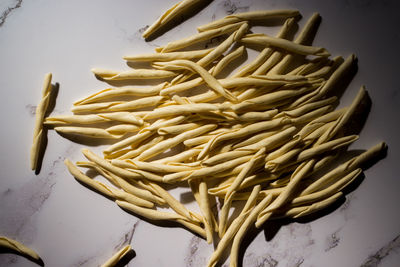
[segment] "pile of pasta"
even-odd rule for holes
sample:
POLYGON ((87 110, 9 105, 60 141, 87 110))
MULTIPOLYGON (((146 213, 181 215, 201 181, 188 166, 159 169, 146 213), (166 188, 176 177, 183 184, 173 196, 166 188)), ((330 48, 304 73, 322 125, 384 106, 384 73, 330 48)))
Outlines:
POLYGON ((342 160, 348 146, 359 138, 356 134, 349 134, 349 124, 369 97, 363 86, 349 106, 337 109, 339 102, 335 92, 342 80, 353 71, 356 65, 356 58, 353 54, 344 59, 340 56, 332 58, 325 48, 306 44, 314 35, 320 19, 319 14, 313 14, 293 40, 288 39, 296 24, 299 12, 295 10, 264 10, 234 14, 199 27, 198 33, 157 48, 155 53, 143 54, 123 57, 132 66, 148 63, 149 68, 132 68, 123 72, 96 68, 92 72, 106 82, 123 81, 124 86, 104 89, 74 103, 72 109, 73 115, 47 117, 44 123, 64 135, 82 135, 92 138, 116 140, 99 155, 86 148, 82 151, 87 160, 74 163, 66 159, 65 164, 76 179, 116 202, 118 206, 149 221, 162 220, 173 221, 216 245, 207 266, 215 266, 227 249, 230 249, 230 266, 237 266, 240 244, 251 227, 260 227, 268 220, 283 218, 299 218, 328 207, 343 197, 343 190, 359 176, 364 165, 374 159, 387 148, 383 142, 358 155, 342 160), (197 212, 190 210, 170 193, 170 189, 179 187, 189 188, 199 208, 197 212), (276 36, 251 32, 252 25, 263 24, 271 20, 283 22, 276 36), (248 49, 259 49, 257 57, 233 71, 232 68, 248 49), (90 177, 78 167, 92 169, 109 181, 105 183, 90 177), (141 79, 153 79, 151 86, 132 86, 141 79), (202 49, 193 49, 212 39, 215 46, 202 49))

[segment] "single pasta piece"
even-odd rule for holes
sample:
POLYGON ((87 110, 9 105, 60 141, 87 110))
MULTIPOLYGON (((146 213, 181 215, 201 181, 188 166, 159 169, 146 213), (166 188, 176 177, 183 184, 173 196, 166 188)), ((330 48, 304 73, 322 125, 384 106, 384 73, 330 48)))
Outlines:
POLYGON ((156 118, 158 118, 174 116, 186 115, 194 113, 200 113, 207 112, 218 111, 220 108, 218 104, 200 103, 196 104, 176 105, 174 105, 157 108, 152 111, 148 112, 144 117, 145 120, 156 118))
POLYGON ((110 98, 121 96, 153 96, 158 94, 163 88, 167 86, 167 81, 158 85, 149 87, 133 87, 113 88, 109 88, 102 90, 83 99, 78 101, 74 102, 74 105, 78 105, 91 103, 110 98))
POLYGON ((202 50, 187 51, 175 52, 169 52, 165 53, 164 51, 160 53, 144 54, 128 56, 124 56, 123 59, 129 61, 135 62, 148 61, 152 62, 155 61, 171 61, 179 59, 183 59, 190 60, 201 58, 208 54, 213 49, 204 49, 202 50))
MULTIPOLYGON (((157 46, 156 51, 160 53, 160 54, 184 48, 199 42, 209 40, 215 37, 230 33, 237 30, 244 22, 239 22, 241 23, 236 23, 229 25, 216 29, 211 30, 206 32, 199 33, 185 38, 167 43, 168 44, 163 47, 158 47, 157 46)), ((175 58, 173 59, 177 59, 179 58, 175 58)))
POLYGON ((97 76, 107 81, 119 80, 140 79, 154 79, 167 78, 172 77, 176 75, 176 73, 169 71, 149 69, 133 69, 125 71, 114 71, 103 69, 97 68, 93 68, 91 71, 97 76))
POLYGON ((174 5, 170 8, 163 14, 148 28, 143 32, 142 36, 143 38, 147 38, 149 37, 160 28, 167 23, 175 18, 180 17, 186 12, 194 6, 203 1, 204 0, 182 0, 174 5))
POLYGON ((213 229, 217 229, 216 224, 217 224, 211 210, 210 201, 208 193, 208 187, 206 181, 200 179, 199 184, 199 198, 200 198, 199 202, 200 208, 204 216, 204 222, 205 228, 207 235, 207 241, 210 245, 211 244, 213 240, 213 229))
POLYGON ((43 137, 43 124, 47 109, 49 104, 52 86, 51 83, 52 75, 53 74, 49 73, 45 75, 42 92, 42 98, 38 105, 36 109, 36 117, 33 136, 33 143, 31 149, 30 164, 31 170, 36 170, 37 168, 39 154, 42 141, 43 137))
POLYGON ((143 119, 137 116, 131 112, 114 112, 110 113, 105 113, 82 115, 64 115, 49 117, 45 118, 44 124, 53 126, 57 125, 74 124, 93 124, 105 122, 110 122, 115 121, 132 124, 140 126, 144 124, 143 119))
POLYGON ((263 21, 271 19, 280 18, 286 18, 298 16, 299 12, 296 10, 261 10, 257 11, 253 11, 234 14, 227 16, 223 18, 201 26, 197 28, 199 32, 207 31, 213 29, 217 28, 234 23, 242 21, 263 21))
POLYGON ((129 245, 127 245, 121 249, 116 253, 108 260, 100 267, 111 267, 115 266, 120 262, 122 258, 128 254, 131 250, 131 246, 129 245))
POLYGON ((114 111, 124 111, 124 112, 157 105, 164 100, 164 96, 148 96, 150 97, 145 97, 129 101, 118 101, 106 102, 87 104, 79 105, 71 107, 71 111, 75 113, 99 112, 114 111))
POLYGON ((112 164, 118 167, 132 169, 138 169, 152 172, 165 173, 170 173, 184 171, 192 170, 193 168, 194 167, 186 166, 180 166, 164 164, 152 162, 148 162, 128 159, 124 160, 115 159, 111 161, 112 164))
POLYGON ((69 134, 83 136, 97 138, 105 138, 118 139, 125 135, 126 133, 138 131, 140 129, 138 126, 129 124, 121 124, 117 125, 107 128, 107 129, 88 127, 61 126, 56 127, 53 129, 59 133, 65 134, 69 134))
POLYGON ((9 249, 29 259, 31 259, 37 261, 41 261, 41 259, 39 255, 33 250, 21 243, 17 241, 10 238, 4 236, 0 236, 0 247, 9 249))
POLYGON ((313 55, 317 56, 326 57, 330 56, 329 52, 325 48, 321 47, 316 47, 303 45, 295 43, 291 41, 270 36, 263 34, 249 34, 240 40, 244 43, 247 44, 263 45, 264 46, 268 45, 283 49, 289 52, 295 53, 301 55, 313 55))

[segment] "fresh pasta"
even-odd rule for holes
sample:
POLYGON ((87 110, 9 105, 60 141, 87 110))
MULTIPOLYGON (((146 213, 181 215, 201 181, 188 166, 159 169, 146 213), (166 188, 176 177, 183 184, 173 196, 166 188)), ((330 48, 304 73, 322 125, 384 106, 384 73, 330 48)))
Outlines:
POLYGON ((36 170, 38 167, 39 155, 44 133, 43 124, 48 106, 50 101, 50 96, 52 88, 51 79, 52 81, 52 74, 48 72, 45 77, 43 84, 42 94, 42 98, 38 105, 36 109, 36 117, 34 129, 33 139, 33 143, 31 149, 30 162, 30 166, 32 170, 36 170))
MULTIPOLYGON (((366 163, 381 157, 387 148, 384 141, 336 166, 334 159, 346 155, 348 147, 359 139, 359 134, 348 130, 350 122, 360 115, 363 106, 368 100, 368 93, 363 85, 350 106, 338 108, 341 94, 335 95, 335 88, 345 76, 351 73, 357 62, 354 54, 344 59, 339 56, 331 58, 328 49, 310 44, 321 17, 315 12, 292 41, 289 33, 295 29, 296 19, 300 14, 297 10, 262 10, 233 14, 198 27, 198 33, 178 40, 171 40, 151 53, 123 56, 127 62, 147 62, 149 68, 118 71, 96 68, 91 71, 105 82, 122 81, 126 86, 107 87, 75 102, 71 109, 74 115, 61 115, 45 118, 40 112, 34 137, 39 136, 43 123, 63 135, 84 136, 89 139, 106 138, 111 144, 99 152, 85 148, 81 150, 87 160, 74 163, 67 158, 64 163, 76 180, 113 201, 124 210, 149 221, 172 221, 203 238, 215 248, 206 266, 215 266, 230 247, 230 267, 238 266, 240 244, 251 227, 259 228, 268 220, 303 217, 324 209, 344 197, 344 190, 360 176, 366 163), (279 18, 283 24, 276 36, 253 32, 252 25, 279 18), (168 191, 181 186, 189 190, 198 206, 198 211, 191 210, 168 191), (235 70, 235 60, 246 56, 247 49, 261 47, 258 55, 235 70), (136 87, 137 79, 164 80, 156 85, 136 87), (79 168, 90 168, 107 180, 101 181, 84 174, 79 168), (212 38, 217 42, 212 48, 193 49, 212 38)), ((199 1, 183 0, 172 7, 144 32, 143 37, 148 38, 171 20, 184 13, 199 1)), ((52 75, 46 77, 42 100, 47 102, 52 75)), ((130 247, 125 247, 113 257, 108 266, 118 261, 130 247)), ((47 109, 44 103, 39 110, 47 109)))

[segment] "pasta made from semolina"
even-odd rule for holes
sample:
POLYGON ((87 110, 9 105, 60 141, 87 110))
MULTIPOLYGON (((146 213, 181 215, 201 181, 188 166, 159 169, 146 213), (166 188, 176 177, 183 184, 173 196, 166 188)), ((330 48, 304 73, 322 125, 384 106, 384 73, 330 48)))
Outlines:
MULTIPOLYGON (((113 201, 121 208, 150 222, 169 221, 178 224, 214 245, 214 250, 206 266, 214 266, 223 259, 224 253, 230 248, 230 267, 239 266, 239 250, 242 242, 251 227, 261 228, 266 221, 282 218, 300 218, 327 208, 343 197, 347 187, 356 181, 366 165, 382 157, 388 146, 383 142, 356 156, 347 149, 360 138, 358 133, 348 131, 368 103, 368 93, 363 85, 349 106, 340 107, 340 84, 348 76, 353 75, 357 62, 356 55, 330 57, 330 52, 322 46, 313 46, 312 41, 321 18, 318 13, 312 14, 294 38, 292 33, 297 27, 297 20, 300 14, 298 10, 260 10, 233 14, 198 27, 198 33, 158 45, 155 52, 124 56, 123 60, 148 67, 121 71, 93 68, 92 72, 100 79, 111 84, 125 84, 100 90, 75 102, 71 109, 74 115, 59 115, 46 118, 40 112, 35 137, 43 124, 62 134, 82 135, 92 141, 96 138, 107 138, 107 147, 83 148, 82 153, 87 160, 74 163, 67 159, 64 163, 76 180, 113 201), (253 25, 264 25, 270 20, 282 25, 275 36, 257 32, 253 25), (106 179, 88 177, 80 168, 88 168, 106 179), (187 199, 197 205, 197 210, 187 203, 187 199), (137 79, 153 79, 148 83, 137 79), (257 51, 247 54, 254 47, 257 51), (183 190, 176 195, 175 189, 183 190), (342 157, 348 159, 341 164, 342 157)), ((144 37, 148 38, 171 20, 183 14, 199 1, 184 0, 173 6, 145 31, 144 37)), ((45 102, 51 86, 51 76, 47 76, 43 96, 45 102)))

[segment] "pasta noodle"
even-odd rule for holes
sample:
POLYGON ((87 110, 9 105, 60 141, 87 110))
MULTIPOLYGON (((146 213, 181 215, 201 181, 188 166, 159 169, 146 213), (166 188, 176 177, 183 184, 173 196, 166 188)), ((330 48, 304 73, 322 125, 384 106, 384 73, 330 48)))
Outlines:
POLYGON ((49 104, 51 91, 52 87, 51 82, 52 76, 51 72, 45 75, 42 92, 42 98, 36 109, 36 117, 34 129, 33 139, 33 143, 31 149, 30 164, 31 170, 36 170, 38 166, 37 166, 39 158, 40 147, 42 142, 43 136, 43 124, 47 109, 49 104))
MULTIPOLYGON (((328 49, 310 44, 320 19, 318 12, 312 15, 294 40, 289 37, 295 28, 295 19, 300 13, 296 10, 262 10, 233 14, 199 27, 198 33, 157 47, 155 53, 124 56, 125 61, 148 62, 149 69, 133 69, 122 71, 93 68, 92 73, 106 81, 124 80, 129 86, 103 89, 75 102, 71 110, 75 114, 44 118, 45 102, 41 107, 34 138, 39 136, 43 123, 61 134, 83 135, 89 138, 108 138, 111 144, 102 150, 102 156, 85 148, 81 151, 87 160, 74 163, 67 159, 65 163, 71 174, 79 181, 110 199, 123 209, 150 221, 171 221, 179 224, 203 238, 215 247, 207 266, 215 266, 230 245, 230 267, 237 266, 240 244, 251 227, 259 228, 268 220, 283 218, 299 218, 326 208, 343 196, 343 190, 357 179, 365 164, 382 156, 387 147, 383 142, 337 166, 333 165, 336 159, 344 155, 348 146, 358 140, 358 135, 345 131, 368 97, 366 89, 362 87, 350 106, 334 110, 339 103, 339 97, 333 94, 342 79, 351 73, 357 61, 355 55, 331 58, 328 49), (276 18, 283 24, 276 37, 250 31, 252 26, 276 18), (181 187, 188 188, 199 208, 199 212, 192 211, 168 190, 181 187), (261 48, 256 57, 237 71, 231 71, 236 67, 232 60, 246 57, 247 48, 255 45, 261 48), (134 87, 137 79, 165 79, 170 79, 153 86, 134 87), (106 179, 105 184, 84 174, 79 168, 90 168, 106 179), (212 38, 217 42, 212 48, 196 49, 192 47, 212 38)), ((183 0, 172 7, 142 34, 146 39, 174 18, 184 13, 199 1, 183 0)), ((42 101, 47 102, 52 76, 46 76, 42 101)), ((127 251, 125 247, 114 258, 115 263, 127 251)))

